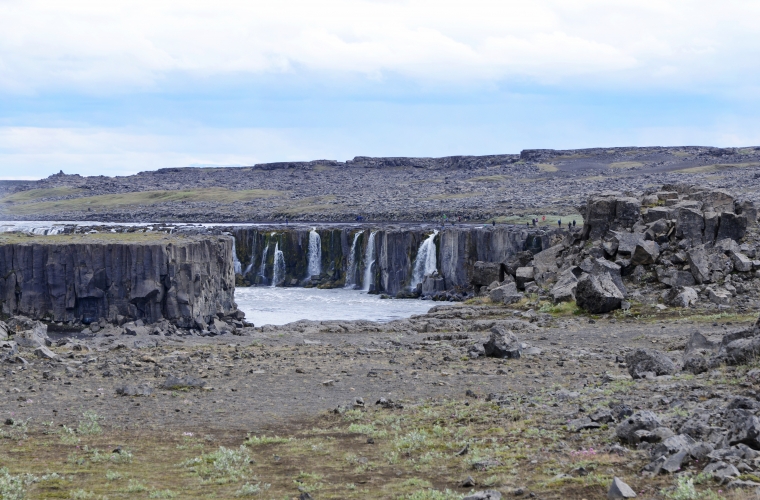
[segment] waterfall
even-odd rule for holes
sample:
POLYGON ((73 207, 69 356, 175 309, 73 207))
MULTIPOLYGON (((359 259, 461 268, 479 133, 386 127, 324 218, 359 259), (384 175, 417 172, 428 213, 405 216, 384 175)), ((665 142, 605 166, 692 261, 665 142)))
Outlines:
POLYGON ((251 271, 254 263, 253 261, 254 259, 252 255, 250 262, 245 269, 242 274, 245 276, 246 275, 251 271))
POLYGON ((242 274, 242 265, 237 256, 236 251, 236 241, 234 236, 232 237, 233 241, 232 248, 234 270, 235 274, 240 275, 242 274))
POLYGON ((310 231, 309 236, 308 261, 307 279, 311 278, 311 276, 317 276, 321 274, 321 239, 315 228, 310 231))
POLYGON ((258 275, 265 281, 266 279, 265 270, 266 272, 266 264, 269 245, 265 242, 265 244, 259 269, 258 275))
POLYGON ((353 289, 356 285, 355 281, 356 277, 356 264, 355 253, 357 241, 359 237, 362 233, 362 231, 358 231, 354 236, 353 242, 351 248, 348 258, 345 284, 345 288, 353 289))
POLYGON ((279 243, 276 243, 275 247, 273 277, 271 285, 272 287, 279 285, 284 279, 286 270, 285 265, 285 261, 283 252, 279 248, 279 243))
POLYGON ((372 267, 375 262, 375 247, 374 243, 376 231, 370 232, 370 234, 365 252, 365 268, 364 273, 363 288, 365 291, 369 291, 372 284, 372 279, 373 275, 372 271, 372 267))
POLYGON ((414 264, 411 285, 412 290, 416 289, 417 285, 422 282, 425 276, 431 274, 437 270, 437 264, 436 247, 434 241, 435 236, 439 233, 436 229, 432 234, 424 240, 420 246, 414 264))

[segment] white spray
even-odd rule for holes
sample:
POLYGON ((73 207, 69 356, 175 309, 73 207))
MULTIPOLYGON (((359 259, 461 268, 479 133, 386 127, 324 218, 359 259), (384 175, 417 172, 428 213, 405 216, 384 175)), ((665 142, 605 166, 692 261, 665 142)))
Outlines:
POLYGON ((362 232, 360 231, 355 233, 353 241, 350 252, 348 258, 346 276, 346 281, 345 288, 353 289, 355 286, 356 264, 355 253, 357 241, 362 232))
POLYGON ((434 240, 439 231, 435 230, 429 237, 424 240, 420 246, 414 263, 412 276, 411 289, 414 290, 418 284, 422 282, 425 276, 431 274, 437 270, 437 255, 436 246, 434 240))
POLYGON ((376 232, 371 232, 370 234, 365 252, 365 268, 364 273, 363 288, 365 291, 369 291, 372 284, 373 273, 372 272, 372 267, 375 262, 375 248, 374 241, 376 232))
POLYGON ((307 279, 313 276, 321 275, 321 238, 314 228, 310 231, 309 236, 308 263, 307 279))

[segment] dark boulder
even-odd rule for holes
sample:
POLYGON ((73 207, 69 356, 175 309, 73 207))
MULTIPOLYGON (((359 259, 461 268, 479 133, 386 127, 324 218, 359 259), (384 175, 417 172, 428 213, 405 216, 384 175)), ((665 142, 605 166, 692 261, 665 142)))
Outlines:
POLYGON ((588 274, 583 275, 579 280, 576 289, 576 301, 577 305, 591 313, 596 314, 606 313, 620 308, 624 296, 607 273, 603 273, 597 276, 588 274))
POLYGON ((647 373, 652 373, 657 376, 676 374, 677 366, 666 354, 656 350, 643 348, 639 348, 631 353, 627 354, 625 358, 629 374, 635 379, 645 377, 647 373))

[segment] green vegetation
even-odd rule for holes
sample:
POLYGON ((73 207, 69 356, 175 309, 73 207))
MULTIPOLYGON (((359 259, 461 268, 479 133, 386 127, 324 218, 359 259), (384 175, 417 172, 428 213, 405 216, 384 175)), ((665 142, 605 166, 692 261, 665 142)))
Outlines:
POLYGON ((28 214, 91 210, 96 212, 112 209, 120 209, 166 203, 209 202, 223 203, 244 202, 264 198, 281 196, 286 194, 282 191, 256 189, 235 191, 222 188, 207 188, 203 189, 168 191, 162 190, 82 197, 53 201, 34 202, 35 197, 16 199, 12 198, 24 193, 19 193, 0 199, 0 203, 6 204, 5 210, 9 213, 19 215, 28 214))
MULTIPOLYGON (((460 480, 471 475, 480 489, 491 488, 507 493, 520 486, 546 499, 603 498, 614 475, 635 486, 643 481, 636 473, 648 460, 646 454, 615 455, 601 451, 600 443, 610 442, 612 430, 607 427, 572 433, 554 407, 557 386, 542 388, 528 398, 518 395, 498 404, 468 397, 466 401, 442 399, 406 405, 402 411, 376 407, 326 414, 292 426, 279 426, 280 436, 262 435, 244 437, 221 430, 217 436, 196 437, 190 432, 110 429, 106 420, 85 412, 76 428, 77 443, 64 443, 46 427, 29 422, 24 441, 0 440, 0 461, 8 466, 0 471, 0 493, 3 499, 46 498, 118 499, 139 498, 292 498, 306 491, 316 498, 459 499, 472 490, 458 486, 460 480), (130 460, 113 460, 128 447, 130 460), (112 452, 113 443, 122 443, 121 453, 112 452), (583 475, 575 473, 581 467, 589 473, 583 475)), ((700 475, 678 479, 662 476, 646 480, 650 490, 670 499, 718 499, 710 489, 712 483, 700 475)), ((577 402, 591 411, 629 393, 634 380, 619 380, 582 390, 577 402)))
POLYGON ((757 162, 750 163, 721 164, 715 164, 693 167, 680 169, 673 171, 676 173, 683 173, 687 174, 696 173, 701 173, 716 172, 731 168, 743 168, 760 166, 757 162))
POLYGON ((165 233, 153 232, 145 232, 141 230, 136 232, 114 233, 72 234, 64 234, 45 236, 38 236, 21 233, 0 233, 0 244, 64 244, 79 243, 83 244, 98 243, 122 243, 127 244, 131 243, 142 244, 148 243, 185 241, 199 238, 195 236, 180 235, 178 234, 173 235, 165 233))
POLYGON ((39 189, 35 189, 19 192, 0 198, 0 203, 24 203, 49 198, 61 198, 81 194, 86 192, 86 190, 64 187, 59 188, 39 189))
POLYGON ((536 165, 541 172, 554 172, 558 171, 558 169, 554 164, 548 163, 537 163, 536 165))

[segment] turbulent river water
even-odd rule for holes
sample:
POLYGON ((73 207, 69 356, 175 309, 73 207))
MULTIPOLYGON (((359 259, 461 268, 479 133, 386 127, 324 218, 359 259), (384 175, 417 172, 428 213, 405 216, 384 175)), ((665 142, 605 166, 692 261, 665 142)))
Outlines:
POLYGON ((384 322, 408 317, 415 314, 424 314, 437 303, 429 301, 406 299, 380 299, 378 295, 371 295, 358 290, 336 289, 254 287, 240 287, 235 289, 235 299, 239 309, 246 313, 246 319, 259 327, 266 324, 280 325, 304 319, 321 321, 326 320, 366 320, 384 322))

